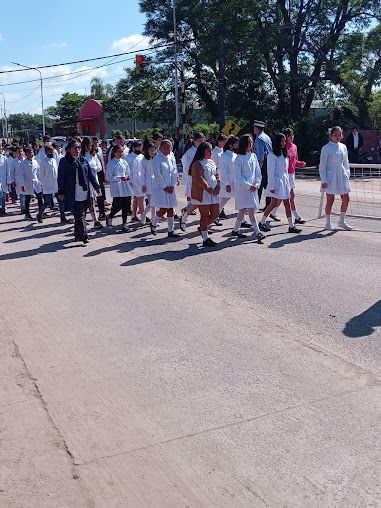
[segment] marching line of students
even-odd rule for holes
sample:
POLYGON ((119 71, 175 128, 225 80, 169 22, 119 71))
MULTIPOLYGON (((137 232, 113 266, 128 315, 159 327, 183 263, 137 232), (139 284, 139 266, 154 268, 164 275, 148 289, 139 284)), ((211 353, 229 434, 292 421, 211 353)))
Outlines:
MULTIPOLYGON (((175 231, 175 219, 177 203, 176 189, 180 183, 172 141, 157 133, 154 137, 154 144, 147 143, 143 154, 141 141, 134 142, 129 151, 124 145, 124 138, 119 136, 109 154, 109 161, 105 169, 98 139, 73 137, 66 146, 66 156, 62 155, 47 142, 37 161, 33 149, 27 148, 24 156, 22 147, 16 147, 13 158, 7 159, 0 153, 0 199, 4 201, 4 191, 10 183, 20 195, 20 205, 26 219, 31 219, 30 204, 33 195, 37 195, 38 205, 37 221, 42 223, 46 207, 53 205, 53 196, 57 196, 62 222, 67 223, 66 211, 73 212, 75 240, 88 243, 85 215, 89 209, 96 229, 103 227, 100 220, 106 220, 106 225, 110 227, 115 214, 122 210, 122 232, 131 232, 127 222, 132 200, 132 222, 150 225, 151 234, 156 236, 159 220, 167 215, 168 238, 177 238, 181 235, 175 231), (109 181, 112 204, 110 213, 106 216, 104 180, 109 181), (95 201, 98 207, 99 217, 96 212, 95 201), (146 216, 150 211, 151 219, 146 216)), ((188 216, 198 208, 200 215, 199 232, 206 248, 218 245, 210 237, 212 224, 221 225, 220 220, 227 218, 224 208, 230 199, 234 197, 237 214, 231 237, 246 238, 240 228, 252 228, 254 237, 258 242, 266 239, 264 232, 270 231, 269 218, 277 221, 276 211, 283 201, 290 233, 300 233, 301 229, 295 226, 305 222, 298 213, 295 203, 295 167, 305 167, 305 162, 299 161, 292 128, 273 136, 271 147, 263 131, 264 123, 256 121, 254 125, 259 132, 255 144, 262 143, 259 153, 262 164, 254 151, 254 139, 250 133, 237 138, 219 134, 214 150, 201 132, 195 133, 192 146, 183 154, 183 172, 182 181, 188 203, 179 219, 179 227, 184 233, 188 216), (264 192, 268 204, 258 225, 255 213, 259 208, 263 177, 267 180, 264 192), (248 214, 251 224, 245 223, 244 214, 248 214)), ((330 217, 335 195, 339 194, 342 200, 339 227, 348 230, 353 229, 345 221, 350 192, 348 155, 346 147, 341 141, 342 133, 340 127, 332 127, 329 142, 322 149, 320 162, 321 188, 327 195, 325 230, 335 230, 330 217)))

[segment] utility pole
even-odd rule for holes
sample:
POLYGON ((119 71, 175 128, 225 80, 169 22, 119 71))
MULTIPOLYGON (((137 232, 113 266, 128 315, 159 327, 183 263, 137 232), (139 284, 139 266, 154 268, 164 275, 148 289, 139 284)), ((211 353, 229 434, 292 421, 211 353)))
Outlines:
POLYGON ((5 135, 5 136, 8 141, 8 128, 6 115, 5 98, 5 97, 3 93, 0 93, 3 97, 4 107, 4 117, 5 135))
POLYGON ((40 82, 41 98, 42 118, 43 135, 45 135, 45 118, 44 113, 43 94, 43 85, 42 74, 40 70, 34 67, 33 68, 25 65, 13 62, 10 63, 12 63, 19 66, 24 67, 31 70, 36 70, 40 75, 40 82))
POLYGON ((175 0, 173 0, 173 14, 174 36, 174 50, 175 56, 174 60, 175 64, 175 105, 176 111, 175 120, 176 132, 175 136, 177 141, 179 142, 180 135, 179 130, 179 104, 178 81, 178 66, 177 43, 177 38, 176 15, 176 7, 175 0))
POLYGON ((220 30, 218 37, 218 63, 219 67, 218 74, 218 99, 219 121, 220 132, 225 125, 225 83, 224 60, 224 43, 223 34, 220 30))

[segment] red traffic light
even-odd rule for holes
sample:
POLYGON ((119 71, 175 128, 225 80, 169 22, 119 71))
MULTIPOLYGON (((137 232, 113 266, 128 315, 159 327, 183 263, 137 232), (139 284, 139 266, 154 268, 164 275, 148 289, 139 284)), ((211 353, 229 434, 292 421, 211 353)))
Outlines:
POLYGON ((139 62, 143 62, 144 58, 144 56, 142 55, 137 55, 136 59, 138 63, 139 62))

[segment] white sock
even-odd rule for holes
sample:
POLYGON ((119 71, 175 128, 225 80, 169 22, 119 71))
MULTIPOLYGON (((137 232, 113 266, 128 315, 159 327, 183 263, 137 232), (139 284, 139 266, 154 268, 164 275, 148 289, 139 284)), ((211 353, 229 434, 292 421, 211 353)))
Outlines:
POLYGON ((292 212, 294 216, 297 220, 301 219, 301 218, 296 209, 292 211, 292 212))
POLYGON ((228 202, 230 198, 220 198, 219 212, 220 211, 221 213, 221 211, 227 203, 228 202))
POLYGON ((249 208, 251 209, 248 209, 248 214, 254 230, 256 234, 259 234, 260 230, 259 229, 253 208, 249 208))
POLYGON ((289 225, 290 228, 294 227, 293 219, 292 216, 290 217, 288 217, 288 221, 289 225))
POLYGON ((346 222, 345 221, 346 212, 340 212, 340 222, 342 223, 346 222))
POLYGON ((152 226, 156 228, 157 225, 160 219, 160 217, 158 217, 155 213, 155 215, 152 220, 152 226))
POLYGON ((276 207, 272 210, 271 214, 274 216, 278 215, 277 214, 278 207, 276 207))
POLYGON ((238 232, 241 224, 241 220, 237 219, 233 228, 233 231, 238 232))
POLYGON ((260 221, 261 224, 264 225, 265 225, 267 218, 265 215, 263 215, 260 221))
POLYGON ((155 207, 151 207, 151 215, 152 221, 156 213, 156 209, 155 207))
POLYGON ((208 239, 208 230, 204 231, 201 231, 202 235, 204 241, 208 239))
POLYGON ((327 225, 331 225, 331 216, 330 214, 326 214, 326 223, 327 225))
POLYGON ((187 220, 189 216, 188 215, 185 211, 182 215, 181 220, 182 223, 186 223, 187 220))
POLYGON ((173 232, 174 228, 174 217, 167 217, 168 227, 168 232, 173 232))

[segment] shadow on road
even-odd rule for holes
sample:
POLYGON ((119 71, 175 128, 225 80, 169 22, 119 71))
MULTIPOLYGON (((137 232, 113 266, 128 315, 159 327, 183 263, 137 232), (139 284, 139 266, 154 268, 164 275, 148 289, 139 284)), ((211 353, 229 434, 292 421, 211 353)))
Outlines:
POLYGON ((360 337, 372 335, 374 332, 376 327, 381 327, 381 300, 359 315, 352 318, 347 322, 343 330, 343 334, 349 337, 360 337))
MULTIPOLYGON (((276 241, 268 245, 268 248, 274 249, 276 248, 280 248, 286 245, 290 244, 294 244, 309 240, 318 239, 323 239, 334 235, 338 231, 331 231, 327 232, 323 231, 319 231, 308 234, 297 234, 294 236, 276 241)), ((283 234, 289 234, 288 232, 283 234)))

